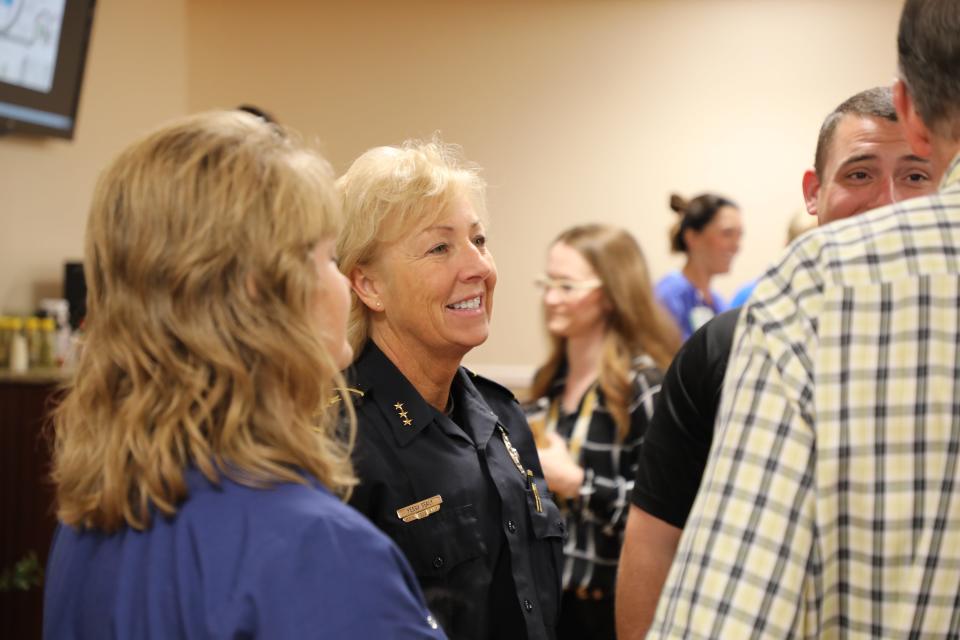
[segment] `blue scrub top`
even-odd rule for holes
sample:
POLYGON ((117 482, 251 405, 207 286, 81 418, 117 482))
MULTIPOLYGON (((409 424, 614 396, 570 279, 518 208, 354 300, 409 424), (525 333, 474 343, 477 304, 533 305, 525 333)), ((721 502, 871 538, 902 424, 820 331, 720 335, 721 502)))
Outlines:
POLYGON ((268 489, 254 489, 223 478, 219 486, 213 485, 194 469, 187 474, 189 496, 172 518, 156 517, 148 530, 138 531, 125 527, 111 535, 62 525, 56 531, 46 574, 43 637, 52 639, 113 638, 444 638, 426 607, 414 574, 396 546, 355 510, 341 502, 315 481, 308 485, 284 483, 268 489))
POLYGON ((662 278, 655 287, 655 295, 662 305, 670 312, 681 332, 683 340, 687 338, 715 315, 725 311, 728 307, 724 299, 714 290, 710 291, 713 303, 709 305, 695 286, 679 271, 673 271, 662 278))

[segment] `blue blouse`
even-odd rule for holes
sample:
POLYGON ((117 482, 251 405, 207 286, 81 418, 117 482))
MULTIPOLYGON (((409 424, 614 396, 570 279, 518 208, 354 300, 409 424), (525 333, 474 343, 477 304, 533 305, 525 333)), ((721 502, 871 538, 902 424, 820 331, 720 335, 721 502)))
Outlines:
POLYGON ((714 316, 726 310, 728 306, 723 298, 715 291, 711 289, 712 304, 708 304, 697 288, 679 271, 673 271, 662 278, 655 287, 655 295, 660 302, 671 314, 681 331, 683 340, 688 339, 690 335, 714 316))
POLYGON ((172 518, 155 517, 152 526, 144 532, 125 527, 111 534, 60 525, 56 532, 46 573, 44 612, 44 638, 57 639, 106 638, 444 638, 426 607, 414 574, 396 546, 355 510, 341 502, 315 481, 308 486, 285 482, 268 489, 254 489, 223 478, 217 487, 195 470, 187 473, 189 496, 172 518))

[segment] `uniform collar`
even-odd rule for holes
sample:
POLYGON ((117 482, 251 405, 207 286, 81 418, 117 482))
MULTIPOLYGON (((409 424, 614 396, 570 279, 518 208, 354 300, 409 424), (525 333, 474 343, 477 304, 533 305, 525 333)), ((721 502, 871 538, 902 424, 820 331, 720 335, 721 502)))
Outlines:
POLYGON ((430 423, 434 421, 436 412, 371 339, 353 366, 352 377, 354 384, 365 394, 363 399, 376 404, 395 437, 399 446, 405 446, 410 442, 430 423))
POLYGON ((469 421, 469 425, 459 425, 471 434, 476 446, 484 448, 492 435, 499 422, 498 418, 472 380, 473 374, 461 366, 457 373, 453 384, 454 394, 458 403, 462 403, 459 413, 460 417, 469 421))

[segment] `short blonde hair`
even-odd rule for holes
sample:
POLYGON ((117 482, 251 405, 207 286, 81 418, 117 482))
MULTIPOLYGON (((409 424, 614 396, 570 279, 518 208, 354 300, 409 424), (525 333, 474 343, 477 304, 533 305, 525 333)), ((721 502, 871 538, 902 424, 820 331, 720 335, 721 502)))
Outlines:
MULTIPOLYGON (((479 175, 479 168, 463 160, 458 147, 444 143, 435 137, 431 142, 409 140, 399 147, 386 146, 370 149, 357 158, 337 183, 342 195, 345 223, 338 242, 341 271, 349 277, 354 268, 375 262, 385 247, 422 225, 428 225, 439 217, 459 198, 468 198, 480 218, 485 219, 485 183, 479 175)), ((370 312, 354 292, 348 327, 349 341, 358 357, 370 334, 370 312)))
POLYGON ((221 473, 253 487, 277 481, 306 482, 303 471, 344 494, 354 482, 348 444, 334 435, 335 423, 325 410, 335 387, 342 387, 335 361, 318 334, 314 308, 318 279, 310 251, 317 241, 337 234, 342 212, 327 162, 279 127, 240 112, 212 112, 176 120, 130 146, 100 175, 87 225, 85 268, 89 293, 84 343, 78 369, 54 418, 55 442, 53 469, 60 519, 69 524, 111 531, 125 525, 139 529, 149 527, 153 508, 170 516, 187 493, 184 471, 193 465, 215 483, 221 473))

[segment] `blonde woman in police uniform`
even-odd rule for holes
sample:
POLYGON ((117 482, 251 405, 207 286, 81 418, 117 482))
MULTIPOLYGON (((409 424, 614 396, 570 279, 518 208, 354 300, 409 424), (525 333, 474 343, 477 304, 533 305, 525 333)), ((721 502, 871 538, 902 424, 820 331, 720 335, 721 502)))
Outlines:
POLYGON ((344 200, 346 223, 338 244, 341 266, 353 289, 349 339, 357 356, 349 374, 357 401, 358 431, 355 464, 360 482, 350 502, 399 544, 413 566, 432 611, 451 638, 554 638, 559 606, 561 553, 564 526, 558 510, 549 497, 529 428, 513 395, 503 387, 474 375, 459 365, 464 355, 487 339, 497 271, 485 241, 483 183, 476 170, 461 163, 454 148, 435 141, 372 149, 361 155, 339 181, 344 200))

